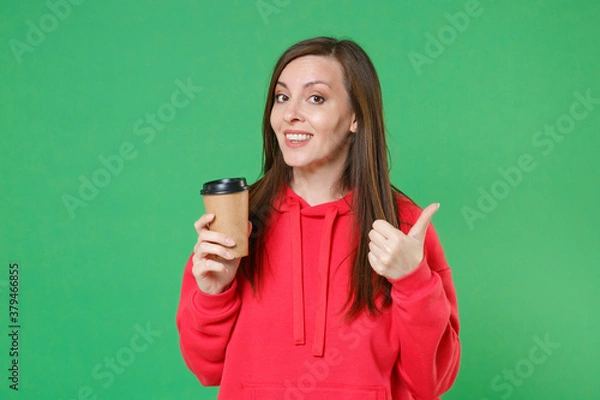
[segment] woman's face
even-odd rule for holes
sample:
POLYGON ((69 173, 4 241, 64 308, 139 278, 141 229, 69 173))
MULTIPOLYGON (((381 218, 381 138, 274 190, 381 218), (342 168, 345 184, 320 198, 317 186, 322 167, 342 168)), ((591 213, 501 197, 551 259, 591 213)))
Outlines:
POLYGON ((270 122, 278 141, 285 163, 293 168, 313 173, 322 172, 342 174, 350 144, 349 138, 357 129, 357 121, 350 104, 349 96, 344 85, 344 76, 342 68, 338 61, 330 57, 308 55, 292 60, 283 70, 275 88, 275 100, 271 111, 270 122))

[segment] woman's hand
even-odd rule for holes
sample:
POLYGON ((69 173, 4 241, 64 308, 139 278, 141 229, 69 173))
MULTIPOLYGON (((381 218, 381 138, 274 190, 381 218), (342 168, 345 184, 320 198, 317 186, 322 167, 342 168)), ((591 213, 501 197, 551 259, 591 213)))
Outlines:
POLYGON ((370 240, 368 258, 371 266, 376 273, 392 280, 398 279, 410 273, 419 266, 423 258, 423 250, 426 231, 433 214, 439 209, 439 203, 434 203, 425 208, 416 222, 407 234, 406 234, 395 228, 385 220, 376 220, 373 224, 373 228, 369 233, 370 240))
MULTIPOLYGON (((201 291, 210 294, 217 294, 223 292, 231 283, 235 277, 241 258, 235 258, 229 249, 235 245, 234 240, 222 233, 210 231, 208 224, 214 220, 215 216, 212 214, 205 214, 194 223, 195 228, 198 233, 198 240, 194 248, 193 265, 192 272, 201 291)), ((249 232, 251 229, 251 223, 249 222, 249 232)))

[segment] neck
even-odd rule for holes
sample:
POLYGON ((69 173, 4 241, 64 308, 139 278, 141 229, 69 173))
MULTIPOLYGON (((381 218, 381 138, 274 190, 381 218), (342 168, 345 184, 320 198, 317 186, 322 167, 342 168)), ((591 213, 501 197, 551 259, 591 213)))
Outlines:
POLYGON ((327 174, 320 171, 317 173, 294 168, 290 184, 291 189, 312 206, 338 200, 344 196, 344 191, 339 187, 338 183, 340 176, 339 174, 327 174))

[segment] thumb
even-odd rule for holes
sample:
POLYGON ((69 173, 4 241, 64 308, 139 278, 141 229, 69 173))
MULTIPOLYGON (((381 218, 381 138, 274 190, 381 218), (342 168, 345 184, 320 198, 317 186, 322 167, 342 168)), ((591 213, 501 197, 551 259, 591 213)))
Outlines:
POLYGON ((440 207, 440 203, 432 203, 422 211, 420 216, 407 235, 420 240, 423 241, 429 224, 434 214, 440 207))

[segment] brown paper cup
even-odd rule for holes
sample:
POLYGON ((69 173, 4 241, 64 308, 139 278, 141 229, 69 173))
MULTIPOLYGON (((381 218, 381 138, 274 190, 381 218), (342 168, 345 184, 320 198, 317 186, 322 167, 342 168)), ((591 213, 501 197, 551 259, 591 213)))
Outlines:
POLYGON ((227 180, 208 182, 202 191, 205 208, 207 213, 214 214, 215 218, 210 225, 210 230, 222 233, 230 237, 235 241, 235 246, 228 248, 234 256, 238 258, 248 255, 248 229, 249 207, 249 194, 244 180, 243 184, 244 190, 231 193, 223 193, 207 194, 206 186, 208 184, 227 180))

